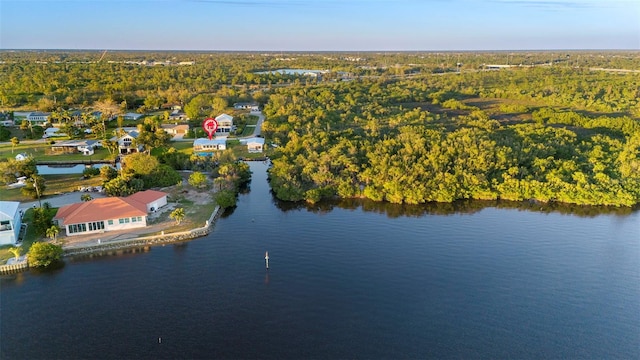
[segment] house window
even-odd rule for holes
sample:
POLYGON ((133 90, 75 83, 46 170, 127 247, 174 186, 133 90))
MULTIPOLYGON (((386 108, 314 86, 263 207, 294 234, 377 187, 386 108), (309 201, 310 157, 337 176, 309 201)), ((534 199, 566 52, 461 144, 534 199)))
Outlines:
POLYGON ((68 232, 71 233, 86 232, 87 230, 86 224, 82 223, 83 224, 72 224, 68 226, 68 232))
POLYGON ((142 222, 142 217, 138 216, 137 218, 138 222, 142 222))
POLYGON ((104 229, 104 222, 102 221, 98 221, 100 222, 93 222, 89 223, 89 231, 95 231, 104 229))
POLYGON ((130 221, 130 219, 128 218, 124 218, 124 222, 127 223, 131 222, 130 221))
POLYGON ((125 223, 125 219, 124 218, 120 218, 119 220, 118 218, 119 224, 124 224, 125 223))
POLYGON ((112 220, 108 220, 108 225, 113 225, 114 223, 114 221, 112 220))
POLYGON ((0 231, 11 230, 12 230, 11 224, 9 220, 4 220, 6 221, 0 221, 0 231))
POLYGON ((131 220, 131 222, 136 222, 137 220, 137 218, 136 217, 132 217, 131 220))

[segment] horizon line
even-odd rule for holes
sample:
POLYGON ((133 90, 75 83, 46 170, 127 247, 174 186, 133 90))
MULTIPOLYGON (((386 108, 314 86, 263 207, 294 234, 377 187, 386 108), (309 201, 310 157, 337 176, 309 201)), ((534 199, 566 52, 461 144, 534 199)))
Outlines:
POLYGON ((111 49, 99 48, 0 48, 0 51, 106 51, 129 52, 214 52, 235 53, 239 52, 250 53, 343 53, 358 53, 362 52, 367 53, 396 52, 396 53, 425 52, 507 52, 528 52, 535 51, 539 52, 556 51, 578 52, 593 51, 597 52, 610 51, 623 51, 640 52, 640 49, 630 48, 553 48, 511 49, 453 49, 445 50, 441 49, 405 50, 396 49, 392 50, 386 49, 354 50, 259 50, 238 50, 228 49, 224 50, 186 49, 119 49, 115 48, 111 49))

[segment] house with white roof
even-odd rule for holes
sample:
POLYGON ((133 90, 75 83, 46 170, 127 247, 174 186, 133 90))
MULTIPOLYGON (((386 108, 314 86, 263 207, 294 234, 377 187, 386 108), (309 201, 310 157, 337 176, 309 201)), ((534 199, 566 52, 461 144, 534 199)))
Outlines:
POLYGON ((239 103, 234 103, 233 105, 235 109, 241 109, 255 111, 259 111, 259 107, 258 103, 252 102, 237 102, 239 103))
POLYGON ((4 201, 0 201, 0 245, 16 244, 18 242, 21 225, 21 221, 22 213, 19 209, 20 202, 4 201))
POLYGON ((56 127, 51 127, 44 130, 43 138, 55 137, 59 137, 66 136, 67 134, 60 132, 60 129, 56 127))
POLYGON ((194 141, 193 148, 194 153, 198 155, 210 155, 216 151, 226 150, 226 138, 214 138, 210 140, 207 138, 199 138, 194 141))
POLYGON ((247 149, 249 153, 262 153, 264 148, 265 140, 266 139, 258 137, 254 137, 252 138, 240 140, 241 143, 247 145, 247 149))
POLYGON ((223 113, 215 118, 218 124, 218 126, 216 130, 216 134, 219 135, 225 136, 234 131, 235 131, 235 128, 233 124, 233 116, 226 114, 223 113))
POLYGON ((124 120, 137 120, 143 116, 142 114, 134 113, 129 112, 122 115, 124 120))
POLYGON ((42 126, 43 125, 49 121, 50 113, 38 112, 32 112, 25 118, 33 125, 38 125, 42 126))
POLYGON ((15 123, 20 124, 23 120, 27 120, 33 125, 38 125, 42 126, 49 121, 50 113, 41 112, 37 111, 15 111, 13 114, 15 123))
POLYGON ((65 229, 67 236, 72 236, 111 231, 147 227, 147 214, 167 204, 167 193, 153 190, 147 190, 124 197, 114 197, 100 198, 85 202, 76 203, 59 208, 53 219, 59 226, 65 229))

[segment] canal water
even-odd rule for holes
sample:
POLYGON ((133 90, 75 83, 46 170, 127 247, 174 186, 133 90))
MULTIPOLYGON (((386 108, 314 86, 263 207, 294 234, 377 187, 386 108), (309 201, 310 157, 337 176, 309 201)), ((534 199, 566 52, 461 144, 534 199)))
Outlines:
POLYGON ((270 194, 266 178, 266 164, 253 162, 251 191, 240 195, 237 208, 220 218, 209 236, 186 243, 151 248, 148 252, 93 258, 71 258, 62 269, 44 273, 30 272, 2 277, 0 285, 0 359, 117 359, 234 358, 298 359, 351 358, 374 359, 403 358, 576 358, 637 359, 640 355, 640 215, 639 211, 603 212, 592 209, 575 210, 542 208, 534 204, 520 207, 475 203, 410 207, 355 201, 325 203, 312 207, 278 203, 270 194), (269 251, 270 269, 265 270, 264 252, 269 251))

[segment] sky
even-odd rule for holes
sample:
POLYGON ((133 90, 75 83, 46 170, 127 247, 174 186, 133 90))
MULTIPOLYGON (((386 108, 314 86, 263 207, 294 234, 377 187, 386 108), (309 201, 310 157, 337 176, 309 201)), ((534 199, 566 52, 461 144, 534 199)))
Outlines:
POLYGON ((0 0, 0 49, 80 49, 113 50, 200 50, 255 51, 444 51, 505 50, 596 49, 621 49, 640 50, 640 0, 132 0, 0 0))

